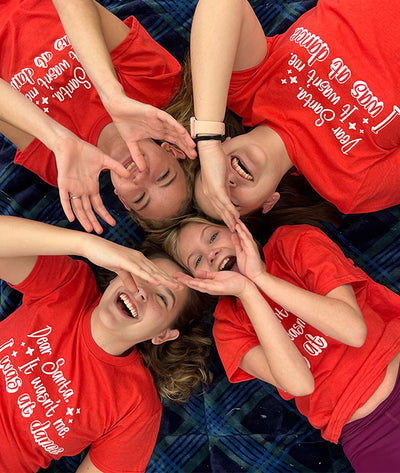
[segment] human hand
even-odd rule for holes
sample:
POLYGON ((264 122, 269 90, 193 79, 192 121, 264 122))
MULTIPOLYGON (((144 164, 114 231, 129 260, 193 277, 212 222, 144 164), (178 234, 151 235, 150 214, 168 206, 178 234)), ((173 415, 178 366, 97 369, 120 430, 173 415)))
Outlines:
POLYGON ((232 240, 234 244, 236 252, 237 264, 239 269, 242 274, 254 282, 263 274, 265 274, 265 265, 260 256, 258 247, 251 234, 244 223, 240 221, 238 221, 235 226, 236 233, 232 235, 232 240))
POLYGON ((53 148, 56 159, 58 174, 58 185, 61 204, 65 214, 71 223, 76 217, 87 232, 94 230, 98 233, 102 233, 102 228, 96 217, 95 212, 109 225, 115 225, 115 221, 105 207, 99 193, 99 173, 104 169, 112 170, 122 177, 129 177, 129 171, 125 169, 123 165, 105 154, 101 150, 71 134, 61 137, 53 148))
POLYGON ((176 273, 174 276, 177 281, 195 290, 212 295, 222 296, 223 295, 232 295, 240 298, 252 283, 246 277, 239 273, 232 271, 220 271, 216 272, 198 271, 198 277, 195 278, 183 273, 176 273))
POLYGON ((112 102, 107 103, 107 109, 111 116, 119 132, 129 148, 132 157, 141 172, 147 167, 138 145, 139 140, 151 138, 166 141, 175 144, 191 159, 196 158, 195 144, 184 127, 180 124, 168 113, 150 105, 139 102, 129 98, 123 94, 119 94, 118 96, 114 96, 112 102))
POLYGON ((174 290, 181 288, 182 286, 178 281, 171 277, 154 263, 146 257, 139 251, 115 243, 98 236, 92 235, 85 235, 82 256, 86 257, 95 264, 117 273, 127 288, 133 291, 137 291, 137 277, 154 285, 162 284, 174 290))
POLYGON ((240 217, 239 213, 232 203, 230 197, 230 191, 228 183, 227 168, 227 158, 223 151, 221 142, 216 140, 204 141, 198 143, 199 155, 201 166, 201 182, 203 194, 207 199, 212 208, 210 215, 215 218, 222 219, 233 233, 235 223, 240 217))

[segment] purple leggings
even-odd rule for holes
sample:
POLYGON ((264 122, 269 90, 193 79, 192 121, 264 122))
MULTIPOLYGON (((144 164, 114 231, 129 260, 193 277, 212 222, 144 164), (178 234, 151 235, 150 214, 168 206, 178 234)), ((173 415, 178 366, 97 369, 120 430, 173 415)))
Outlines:
POLYGON ((387 399, 380 404, 372 413, 365 417, 352 422, 344 426, 340 440, 343 447, 344 452, 357 473, 371 472, 372 473, 400 473, 400 370, 394 388, 387 399))

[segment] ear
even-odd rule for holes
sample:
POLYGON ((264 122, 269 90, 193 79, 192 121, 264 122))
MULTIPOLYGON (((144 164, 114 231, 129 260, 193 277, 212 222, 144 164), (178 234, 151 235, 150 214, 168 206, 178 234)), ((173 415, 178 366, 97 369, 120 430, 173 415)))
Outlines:
POLYGON ((114 191, 115 195, 117 195, 120 201, 123 205, 127 211, 130 211, 131 209, 127 204, 125 200, 120 196, 116 190, 115 188, 114 191))
POLYGON ((264 203, 262 207, 262 213, 264 214, 270 211, 278 201, 280 197, 280 195, 278 192, 274 192, 269 199, 265 202, 264 203))
POLYGON ((164 142, 161 144, 161 148, 162 148, 169 153, 171 153, 175 158, 184 159, 186 158, 186 154, 181 150, 175 147, 169 143, 168 142, 164 142))
POLYGON ((152 343, 155 345, 159 345, 165 342, 177 339, 179 336, 179 330, 175 329, 165 329, 161 334, 157 336, 152 339, 152 343))

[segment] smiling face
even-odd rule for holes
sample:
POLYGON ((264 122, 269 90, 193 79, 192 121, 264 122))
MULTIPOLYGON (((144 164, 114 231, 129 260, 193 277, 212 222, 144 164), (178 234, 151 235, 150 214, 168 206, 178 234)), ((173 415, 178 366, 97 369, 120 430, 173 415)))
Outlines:
MULTIPOLYGON (((256 210, 269 211, 280 197, 275 191, 283 175, 281 167, 276 167, 267 152, 269 140, 264 139, 269 136, 264 132, 266 127, 258 127, 250 132, 225 141, 222 146, 224 152, 226 156, 226 167, 231 201, 243 216, 256 210)), ((203 192, 201 176, 198 174, 195 185, 195 196, 197 203, 202 211, 213 218, 220 219, 210 202, 203 192)), ((271 137, 276 138, 274 133, 271 137)))
POLYGON ((186 157, 183 153, 168 143, 164 143, 160 146, 152 140, 143 140, 138 143, 147 166, 144 171, 140 172, 130 157, 123 163, 131 173, 129 178, 122 178, 114 172, 110 172, 112 182, 116 193, 125 206, 144 218, 153 219, 161 219, 178 216, 188 196, 185 174, 178 160, 178 156, 181 158, 186 157))
POLYGON ((177 246, 179 258, 181 262, 194 276, 198 275, 200 271, 217 272, 215 271, 229 270, 238 271, 236 260, 236 252, 232 242, 231 233, 228 228, 210 224, 196 223, 189 223, 182 228, 179 233, 177 246))
MULTIPOLYGON (((134 277, 139 289, 134 293, 125 287, 121 279, 117 276, 111 282, 104 293, 99 304, 93 312, 91 322, 92 334, 97 344, 107 352, 115 355, 119 355, 138 343, 147 340, 152 340, 156 343, 160 343, 177 338, 179 332, 172 329, 174 322, 187 301, 189 293, 188 287, 174 291, 162 285, 156 286, 134 277)), ((180 270, 179 266, 170 259, 159 258, 151 260, 171 276, 180 270)))

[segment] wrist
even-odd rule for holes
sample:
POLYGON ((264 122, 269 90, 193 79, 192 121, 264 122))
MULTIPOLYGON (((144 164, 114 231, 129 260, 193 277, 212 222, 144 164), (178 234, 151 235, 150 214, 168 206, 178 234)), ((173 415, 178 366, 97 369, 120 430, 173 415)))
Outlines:
POLYGON ((239 291, 236 295, 243 303, 254 298, 255 293, 258 293, 258 290, 255 284, 250 280, 247 277, 243 276, 245 280, 243 287, 240 292, 239 291))
POLYGON ((75 234, 74 245, 77 256, 81 256, 91 261, 92 261, 92 254, 93 250, 96 246, 96 241, 99 237, 96 235, 84 232, 78 231, 75 234))
POLYGON ((205 141, 198 141, 197 144, 197 148, 199 152, 208 152, 206 151, 215 152, 216 149, 217 150, 221 151, 222 149, 222 144, 220 140, 207 140, 205 141))
POLYGON ((194 139, 198 137, 206 135, 209 136, 225 136, 225 125, 223 121, 214 121, 198 120, 194 117, 191 117, 190 122, 190 133, 192 138, 194 139))
POLYGON ((99 95, 102 102, 108 113, 112 116, 114 107, 121 99, 125 99, 126 97, 125 91, 119 81, 117 79, 111 84, 107 84, 107 89, 103 91, 99 91, 99 95))

